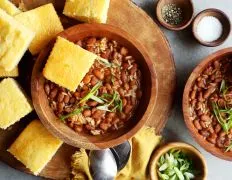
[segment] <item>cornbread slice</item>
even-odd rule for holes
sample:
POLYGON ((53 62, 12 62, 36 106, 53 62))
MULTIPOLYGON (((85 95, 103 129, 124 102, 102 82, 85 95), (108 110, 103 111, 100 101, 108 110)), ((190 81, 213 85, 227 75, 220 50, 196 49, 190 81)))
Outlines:
POLYGON ((62 141, 61 141, 50 134, 47 130, 42 124, 39 120, 34 120, 28 125, 11 146, 8 150, 17 159, 21 162, 36 175, 38 175, 41 171, 52 158, 56 152, 62 144, 62 141))
POLYGON ((23 117, 32 111, 33 109, 31 105, 21 90, 21 89, 15 80, 11 78, 6 78, 0 82, 0 112, 1 116, 0 123, 0 128, 5 129, 9 127, 11 125, 18 121, 23 117))
POLYGON ((34 33, 29 29, 24 26, 18 22, 12 17, 5 12, 4 10, 0 9, 0 43, 0 66, 4 68, 7 71, 12 71, 18 64, 28 47, 32 40, 34 36, 34 33))
POLYGON ((44 5, 35 9, 25 12, 19 14, 15 16, 16 19, 30 29, 35 32, 35 37, 30 45, 29 49, 32 54, 34 55, 38 53, 47 45, 49 41, 55 37, 59 32, 63 31, 63 27, 53 5, 50 3, 51 4, 44 5))
POLYGON ((0 67, 0 77, 17 77, 19 75, 18 68, 18 67, 15 68, 11 71, 5 71, 4 68, 0 67))
POLYGON ((21 13, 21 12, 13 3, 8 0, 0 0, 0 8, 7 12, 9 15, 13 16, 17 14, 21 13))
POLYGON ((110 1, 111 0, 66 0, 65 6, 63 12, 66 16, 82 21, 87 22, 106 23, 107 19, 107 15, 109 7, 110 1))
POLYGON ((97 55, 96 55, 65 39, 61 37, 58 37, 54 46, 51 52, 44 69, 43 70, 43 74, 47 79, 51 81, 72 91, 75 91, 82 80, 93 64, 95 59, 97 58, 97 55))

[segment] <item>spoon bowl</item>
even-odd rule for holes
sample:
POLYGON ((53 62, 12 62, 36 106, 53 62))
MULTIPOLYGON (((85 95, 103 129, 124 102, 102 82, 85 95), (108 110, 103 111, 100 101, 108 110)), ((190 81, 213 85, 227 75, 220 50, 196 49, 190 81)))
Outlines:
POLYGON ((94 180, 102 180, 104 179, 109 180, 113 180, 115 177, 117 173, 117 164, 113 154, 110 149, 106 149, 104 150, 98 150, 90 151, 89 157, 90 159, 90 168, 92 176, 94 180))

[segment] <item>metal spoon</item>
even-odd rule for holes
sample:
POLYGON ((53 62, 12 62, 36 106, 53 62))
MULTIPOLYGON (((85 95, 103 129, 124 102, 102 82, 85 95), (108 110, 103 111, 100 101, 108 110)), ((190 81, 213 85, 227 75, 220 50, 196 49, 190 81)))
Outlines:
POLYGON ((94 180, 113 180, 117 173, 117 164, 113 154, 110 149, 106 149, 104 150, 94 151, 90 151, 89 157, 90 159, 90 166, 91 174, 94 180))
POLYGON ((125 167, 128 161, 130 155, 131 149, 131 147, 128 141, 111 149, 100 150, 98 151, 90 151, 89 157, 90 159, 90 168, 92 176, 94 180, 113 180, 115 177, 118 171, 125 167))

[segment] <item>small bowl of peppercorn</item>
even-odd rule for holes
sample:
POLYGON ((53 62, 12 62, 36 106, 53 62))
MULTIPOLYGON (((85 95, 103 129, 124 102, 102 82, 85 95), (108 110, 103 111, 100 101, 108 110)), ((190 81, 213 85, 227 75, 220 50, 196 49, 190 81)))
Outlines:
POLYGON ((159 0, 156 7, 156 14, 157 18, 161 25, 170 30, 177 31, 185 29, 186 27, 190 25, 193 19, 194 9, 193 4, 191 0, 159 0))

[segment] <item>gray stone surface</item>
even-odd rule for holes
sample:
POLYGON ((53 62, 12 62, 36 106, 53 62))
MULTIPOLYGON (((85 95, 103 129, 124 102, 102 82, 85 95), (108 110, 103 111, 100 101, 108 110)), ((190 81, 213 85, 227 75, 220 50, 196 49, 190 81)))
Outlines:
MULTIPOLYGON (((213 156, 201 148, 192 138, 187 130, 183 120, 181 104, 182 96, 184 85, 188 77, 193 69, 201 60, 203 58, 211 53, 223 48, 227 47, 232 46, 232 40, 231 36, 224 44, 218 47, 214 48, 210 48, 199 45, 193 38, 191 32, 189 28, 185 30, 180 32, 174 32, 162 29, 168 38, 169 42, 170 42, 175 59, 177 74, 177 91, 175 95, 176 101, 172 113, 170 117, 167 125, 164 132, 164 136, 169 140, 182 141, 187 142, 197 147, 202 153, 207 160, 208 168, 208 180, 228 180, 232 179, 231 163, 217 158, 213 156)), ((193 0, 195 8, 195 14, 207 8, 217 8, 222 10, 232 19, 231 0, 193 0)), ((40 179, 29 175, 28 175, 13 169, 6 165, 0 162, 0 180, 23 180, 40 179)), ((134 0, 135 4, 136 3, 147 12, 150 16, 154 18, 154 0, 134 0)))

